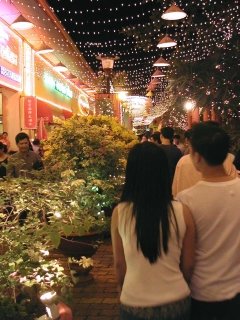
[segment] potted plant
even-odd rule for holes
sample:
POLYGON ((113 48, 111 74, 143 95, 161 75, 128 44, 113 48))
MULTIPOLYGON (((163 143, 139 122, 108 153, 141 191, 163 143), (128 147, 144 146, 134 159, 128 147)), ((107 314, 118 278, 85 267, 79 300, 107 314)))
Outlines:
POLYGON ((80 259, 76 259, 73 257, 69 257, 68 259, 68 263, 73 283, 76 284, 80 282, 81 281, 86 281, 90 279, 89 272, 92 270, 93 266, 93 260, 92 258, 88 258, 84 256, 83 255, 80 259))

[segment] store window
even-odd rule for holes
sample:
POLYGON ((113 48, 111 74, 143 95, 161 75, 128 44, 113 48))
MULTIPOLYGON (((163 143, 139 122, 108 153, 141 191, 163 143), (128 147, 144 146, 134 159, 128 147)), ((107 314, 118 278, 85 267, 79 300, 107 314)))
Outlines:
POLYGON ((2 105, 2 93, 0 93, 0 135, 3 131, 3 113, 2 108, 3 110, 2 105))

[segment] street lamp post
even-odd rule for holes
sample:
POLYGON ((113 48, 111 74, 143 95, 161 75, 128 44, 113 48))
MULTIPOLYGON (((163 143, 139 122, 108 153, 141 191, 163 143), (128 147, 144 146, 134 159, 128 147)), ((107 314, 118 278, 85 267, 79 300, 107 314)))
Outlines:
POLYGON ((100 60, 102 64, 102 67, 107 79, 107 91, 106 93, 110 94, 110 89, 111 73, 114 65, 114 61, 119 59, 119 57, 115 56, 105 56, 99 55, 101 56, 97 56, 96 59, 100 60))

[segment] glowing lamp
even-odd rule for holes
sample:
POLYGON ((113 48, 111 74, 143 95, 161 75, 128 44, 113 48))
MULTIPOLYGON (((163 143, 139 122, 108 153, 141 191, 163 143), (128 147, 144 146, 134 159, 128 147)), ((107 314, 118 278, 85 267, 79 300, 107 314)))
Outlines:
POLYGON ((173 4, 162 14, 161 18, 165 20, 179 20, 185 18, 187 15, 184 11, 174 4, 173 4))
POLYGON ((172 47, 177 45, 177 42, 172 39, 168 36, 166 35, 165 37, 161 39, 159 43, 158 42, 157 47, 162 48, 172 47))
POLYGON ((119 57, 115 56, 100 56, 102 55, 98 56, 97 55, 96 59, 101 61, 103 70, 105 73, 107 77, 106 76, 107 84, 106 82, 107 87, 106 90, 107 92, 105 93, 110 93, 111 89, 111 85, 110 80, 111 72, 113 68, 114 64, 114 61, 119 59, 119 57))
POLYGON ((119 59, 119 57, 113 56, 97 56, 96 59, 101 61, 103 70, 106 72, 107 70, 107 72, 112 70, 114 65, 114 61, 119 59))
POLYGON ((11 27, 16 30, 26 30, 30 29, 34 27, 34 24, 32 23, 21 15, 11 24, 11 27))
POLYGON ((127 96, 127 92, 126 91, 122 91, 118 93, 118 96, 120 100, 125 100, 127 96))
POLYGON ((152 78, 158 78, 163 77, 166 75, 164 74, 159 70, 157 70, 152 74, 152 78))
POLYGON ((45 44, 43 44, 35 51, 39 54, 45 54, 50 53, 54 51, 55 50, 45 44))
POLYGON ((184 105, 184 107, 186 111, 190 111, 194 109, 196 105, 196 101, 192 100, 187 100, 184 105))
POLYGON ((171 64, 165 60, 165 59, 161 57, 152 65, 158 67, 163 67, 168 66, 171 64))
POLYGON ((53 67, 54 69, 55 70, 59 72, 66 72, 68 70, 66 66, 62 63, 61 62, 57 64, 53 67))

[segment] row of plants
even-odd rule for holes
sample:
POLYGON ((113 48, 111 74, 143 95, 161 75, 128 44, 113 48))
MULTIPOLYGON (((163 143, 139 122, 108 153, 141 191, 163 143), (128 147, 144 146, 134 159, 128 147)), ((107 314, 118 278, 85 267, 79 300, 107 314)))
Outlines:
MULTIPOLYGON (((62 240, 71 236, 82 236, 89 233, 106 231, 109 227, 109 217, 104 213, 118 201, 124 177, 124 170, 128 151, 136 141, 135 135, 124 128, 113 119, 105 116, 97 116, 81 117, 75 116, 65 121, 59 121, 45 145, 44 170, 35 172, 33 178, 21 177, 17 179, 8 178, 0 184, 0 308, 7 304, 3 297, 8 297, 13 304, 18 303, 14 310, 19 313, 19 317, 13 317, 21 319, 34 319, 42 314, 43 307, 39 299, 41 293, 51 290, 56 290, 62 296, 67 296, 72 283, 59 262, 52 253, 56 248, 60 248, 62 240)), ((77 262, 85 266, 88 257, 78 260, 74 257, 72 261, 77 262)), ((7 314, 11 314, 10 308, 7 314)), ((6 315, 4 319, 8 319, 6 315)))

